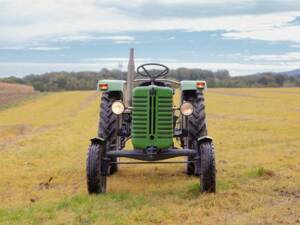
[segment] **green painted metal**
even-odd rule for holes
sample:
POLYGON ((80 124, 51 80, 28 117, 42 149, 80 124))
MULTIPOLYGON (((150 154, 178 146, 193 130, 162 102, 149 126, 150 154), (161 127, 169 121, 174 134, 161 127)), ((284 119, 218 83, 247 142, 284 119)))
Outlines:
POLYGON ((196 90, 198 89, 196 85, 198 83, 196 82, 201 82, 201 80, 191 81, 193 80, 184 80, 180 82, 180 85, 181 91, 192 90, 196 90))
POLYGON ((144 149, 150 146, 154 146, 160 149, 165 149, 170 147, 173 143, 173 101, 172 103, 173 92, 171 88, 165 87, 160 87, 153 85, 143 87, 138 87, 134 88, 133 93, 133 106, 132 115, 133 119, 132 124, 132 143, 135 148, 140 149, 144 149))
POLYGON ((105 91, 122 91, 123 93, 124 89, 124 84, 127 82, 123 80, 99 80, 97 86, 97 91, 102 91, 99 89, 99 85, 102 84, 108 84, 108 89, 105 91))

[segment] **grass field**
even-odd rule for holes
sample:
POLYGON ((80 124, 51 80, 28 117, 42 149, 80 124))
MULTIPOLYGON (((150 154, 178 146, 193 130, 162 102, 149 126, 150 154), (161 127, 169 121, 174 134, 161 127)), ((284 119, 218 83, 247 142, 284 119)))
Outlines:
POLYGON ((263 224, 300 224, 300 88, 286 89, 209 89, 206 95, 206 102, 209 134, 215 138, 217 165, 217 194, 200 195, 198 178, 185 176, 183 165, 142 165, 122 166, 119 172, 108 179, 108 193, 101 196, 89 196, 86 191, 85 162, 89 139, 96 134, 98 114, 98 92, 73 92, 51 93, 16 106, 0 111, 0 224, 165 224, 263 224))

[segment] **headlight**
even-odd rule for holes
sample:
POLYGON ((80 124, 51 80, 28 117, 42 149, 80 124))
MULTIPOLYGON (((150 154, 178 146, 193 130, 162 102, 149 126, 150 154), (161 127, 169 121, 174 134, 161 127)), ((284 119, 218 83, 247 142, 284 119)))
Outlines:
POLYGON ((125 109, 125 108, 124 104, 120 101, 115 101, 112 105, 112 112, 117 115, 119 115, 123 113, 125 109))
POLYGON ((181 105, 180 110, 181 114, 185 115, 183 116, 188 116, 192 114, 193 112, 193 106, 192 104, 188 102, 185 102, 181 105))

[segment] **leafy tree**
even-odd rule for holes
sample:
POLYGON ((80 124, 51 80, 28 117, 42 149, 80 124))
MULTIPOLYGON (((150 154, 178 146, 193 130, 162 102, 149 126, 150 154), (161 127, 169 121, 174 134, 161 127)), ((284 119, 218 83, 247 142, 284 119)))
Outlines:
MULTIPOLYGON (((212 71, 199 69, 177 68, 179 69, 171 70, 167 78, 179 80, 206 80, 209 87, 213 88, 216 87, 277 87, 300 87, 300 76, 289 76, 270 72, 255 75, 231 77, 227 70, 212 71)), ((98 72, 85 71, 81 72, 63 72, 65 71, 47 73, 40 75, 29 75, 22 78, 10 77, 0 79, 0 82, 18 83, 32 85, 37 91, 54 91, 77 90, 92 90, 96 89, 97 81, 101 79, 126 79, 126 72, 122 72, 118 70, 109 70, 105 68, 98 72)))

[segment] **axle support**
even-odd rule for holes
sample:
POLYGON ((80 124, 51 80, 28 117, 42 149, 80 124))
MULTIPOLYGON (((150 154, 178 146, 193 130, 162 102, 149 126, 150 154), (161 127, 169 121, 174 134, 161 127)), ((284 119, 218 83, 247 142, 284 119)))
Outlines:
POLYGON ((191 149, 168 149, 166 150, 162 150, 154 154, 149 155, 148 153, 143 150, 135 150, 127 151, 129 150, 117 151, 110 151, 106 153, 106 156, 112 158, 119 157, 123 157, 140 160, 149 162, 163 160, 176 157, 186 156, 190 156, 194 157, 199 153, 195 150, 191 149))

